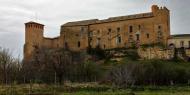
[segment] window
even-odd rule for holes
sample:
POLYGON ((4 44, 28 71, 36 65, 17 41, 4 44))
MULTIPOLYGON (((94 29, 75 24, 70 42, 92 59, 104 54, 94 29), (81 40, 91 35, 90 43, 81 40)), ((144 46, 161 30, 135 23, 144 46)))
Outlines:
POLYGON ((118 26, 117 31, 118 32, 120 32, 120 28, 118 26))
POLYGON ((161 29, 162 28, 160 24, 158 27, 158 29, 161 29))
POLYGON ((140 38, 139 34, 136 34, 136 39, 138 42, 140 38))
POLYGON ((93 36, 93 32, 89 32, 89 36, 92 37, 93 36))
POLYGON ((84 27, 81 27, 81 32, 85 31, 84 30, 84 27))
POLYGON ((80 47, 80 41, 78 41, 78 47, 80 47))
POLYGON ((77 38, 79 35, 80 34, 76 34, 77 38))
POLYGON ((145 35, 148 37, 146 38, 149 38, 149 34, 145 35))
POLYGON ((102 39, 98 38, 97 39, 97 46, 101 45, 100 44, 100 40, 102 39))
POLYGON ((108 34, 110 34, 112 30, 109 28, 108 30, 108 34))
POLYGON ((133 26, 129 26, 129 31, 130 33, 133 32, 133 26))
POLYGON ((100 34, 100 31, 98 29, 97 34, 100 34))
POLYGON ((65 42, 65 48, 68 48, 68 44, 69 43, 65 42))
POLYGON ((106 46, 104 43, 104 48, 105 50, 106 46))
POLYGON ((121 42, 121 37, 119 35, 116 39, 116 44, 120 44, 121 42))
POLYGON ((141 29, 141 25, 138 25, 138 29, 140 30, 141 29))
POLYGON ((184 41, 181 41, 180 44, 181 47, 184 47, 184 41))

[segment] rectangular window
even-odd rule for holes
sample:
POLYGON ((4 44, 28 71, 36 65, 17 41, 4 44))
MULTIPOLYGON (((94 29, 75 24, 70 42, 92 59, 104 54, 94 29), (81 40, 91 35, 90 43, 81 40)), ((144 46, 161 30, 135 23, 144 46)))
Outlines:
POLYGON ((118 37, 118 43, 121 43, 121 37, 118 37))
POLYGON ((81 32, 85 31, 84 30, 84 27, 81 27, 81 32))
POLYGON ((78 41, 78 47, 80 47, 80 41, 78 41))
POLYGON ((121 42, 121 37, 119 35, 116 39, 116 44, 120 44, 121 42))
POLYGON ((139 38, 139 34, 136 34, 136 40, 139 41, 140 37, 139 38))
POLYGON ((111 32, 111 29, 109 27, 108 31, 111 32))
POLYGON ((158 29, 161 29, 162 28, 160 24, 158 27, 158 29))
POLYGON ((108 30, 108 34, 110 34, 112 30, 109 28, 108 30))
POLYGON ((100 30, 99 31, 98 29, 97 34, 100 34, 100 30))
POLYGON ((104 48, 105 50, 106 46, 104 43, 104 48))
POLYGON ((141 29, 141 25, 138 25, 138 29, 140 30, 141 29))
POLYGON ((149 34, 147 34, 147 38, 149 38, 149 34))
POLYGON ((100 46, 100 42, 101 38, 97 38, 97 46, 100 46))
POLYGON ((117 31, 118 32, 120 32, 120 28, 118 26, 117 31))
POLYGON ((68 44, 69 43, 65 42, 65 48, 68 48, 68 44))
POLYGON ((181 47, 184 47, 184 41, 181 41, 180 44, 181 47))
POLYGON ((129 31, 130 33, 133 32, 133 26, 129 26, 129 31))

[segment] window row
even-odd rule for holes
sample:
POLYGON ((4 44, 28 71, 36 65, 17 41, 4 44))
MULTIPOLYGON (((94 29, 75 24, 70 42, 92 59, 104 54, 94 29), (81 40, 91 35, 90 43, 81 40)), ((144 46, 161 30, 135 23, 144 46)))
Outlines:
MULTIPOLYGON (((180 41, 180 47, 185 47, 185 42, 184 41, 180 41)), ((190 48, 190 41, 188 41, 188 48, 190 48)))

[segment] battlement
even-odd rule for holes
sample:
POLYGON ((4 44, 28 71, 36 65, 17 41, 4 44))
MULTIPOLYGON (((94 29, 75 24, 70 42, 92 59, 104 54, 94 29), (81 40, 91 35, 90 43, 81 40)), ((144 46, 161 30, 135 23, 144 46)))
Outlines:
POLYGON ((25 22, 25 27, 28 28, 36 28, 43 29, 44 25, 36 22, 31 21, 26 23, 25 22))

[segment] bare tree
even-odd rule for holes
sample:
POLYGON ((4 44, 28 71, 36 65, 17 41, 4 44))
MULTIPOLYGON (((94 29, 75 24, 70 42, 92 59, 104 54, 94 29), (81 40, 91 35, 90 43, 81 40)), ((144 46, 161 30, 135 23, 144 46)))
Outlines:
POLYGON ((6 83, 7 85, 8 81, 8 73, 10 73, 12 64, 13 64, 14 59, 11 54, 9 50, 8 49, 0 48, 0 70, 2 74, 2 76, 3 80, 2 78, 3 83, 6 83))
MULTIPOLYGON (((37 65, 37 67, 36 71, 41 72, 43 72, 45 70, 51 71, 55 74, 58 79, 58 81, 61 85, 62 83, 62 82, 64 75, 68 69, 71 67, 69 67, 72 62, 72 53, 70 51, 63 49, 54 49, 42 48, 42 47, 37 49, 35 54, 33 58, 33 63, 37 65)), ((39 76, 43 75, 41 74, 37 75, 39 76)))

